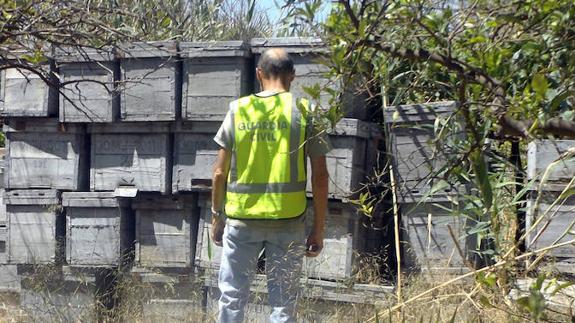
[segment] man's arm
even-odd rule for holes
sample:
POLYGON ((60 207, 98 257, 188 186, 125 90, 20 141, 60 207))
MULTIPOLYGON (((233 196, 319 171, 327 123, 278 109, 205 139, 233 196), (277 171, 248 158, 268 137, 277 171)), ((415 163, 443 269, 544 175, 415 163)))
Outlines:
POLYGON ((315 157, 311 158, 312 186, 314 217, 314 221, 312 230, 306 242, 306 256, 311 257, 317 257, 323 248, 324 226, 327 208, 328 188, 328 181, 329 177, 327 169, 325 155, 315 157))
POLYGON ((226 190, 226 184, 229 172, 231 159, 231 151, 222 148, 218 152, 217 159, 214 166, 212 180, 212 239, 215 245, 220 246, 222 245, 222 237, 225 224, 224 219, 214 216, 214 212, 218 212, 223 210, 223 206, 226 190))

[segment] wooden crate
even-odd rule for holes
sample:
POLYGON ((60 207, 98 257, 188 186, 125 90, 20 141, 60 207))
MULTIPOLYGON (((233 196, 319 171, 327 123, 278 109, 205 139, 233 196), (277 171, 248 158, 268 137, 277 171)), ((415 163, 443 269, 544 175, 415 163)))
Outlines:
MULTIPOLYGON (((4 70, 0 71, 0 114, 5 117, 56 117, 58 112, 58 91, 56 87, 51 87, 46 83, 36 74, 23 69, 13 68, 9 68, 4 70)), ((51 64, 42 64, 40 67, 44 73, 51 70, 51 64)))
POLYGON ((190 123, 180 123, 176 125, 175 133, 173 179, 172 192, 203 191, 211 189, 211 186, 213 166, 217 158, 218 151, 220 147, 213 139, 220 125, 218 122, 194 122, 190 123))
POLYGON ((181 103, 181 66, 177 57, 177 44, 173 42, 151 42, 147 43, 133 43, 121 46, 119 52, 123 89, 121 93, 121 119, 125 121, 168 121, 175 120, 180 113, 181 103))
MULTIPOLYGON (((533 190, 528 199, 527 206, 526 229, 531 231, 527 236, 526 244, 529 250, 535 250, 551 246, 552 244, 565 242, 575 238, 575 196, 571 196, 566 199, 561 199, 554 206, 554 202, 559 198, 560 192, 544 191, 538 193, 533 190), (566 230, 566 235, 561 237, 566 230)), ((551 250, 545 255, 555 258, 557 262, 575 262, 575 245, 572 244, 551 250)))
POLYGON ((137 197, 132 204, 136 212, 136 264, 140 267, 193 267, 198 230, 198 215, 197 204, 195 195, 163 196, 149 194, 137 197))
POLYGON ((452 230, 453 234, 466 258, 476 248, 466 236, 466 227, 469 221, 463 213, 458 216, 449 213, 446 209, 457 208, 445 197, 438 197, 422 202, 419 197, 409 201, 405 201, 400 204, 401 220, 401 239, 404 261, 408 270, 421 270, 433 273, 459 273, 465 270, 464 261, 457 250, 456 245, 449 232, 448 225, 452 230))
POLYGON ((82 190, 87 188, 88 180, 87 174, 88 160, 88 152, 85 131, 85 127, 81 125, 62 125, 55 119, 11 119, 4 127, 7 141, 8 153, 6 158, 5 185, 6 189, 26 189, 30 188, 72 190, 82 190))
MULTIPOLYGON (((250 45, 255 57, 256 65, 262 53, 266 50, 272 48, 282 48, 288 53, 294 62, 295 74, 295 78, 291 85, 290 93, 291 91, 296 97, 312 99, 304 92, 304 87, 312 87, 317 84, 323 88, 325 86, 337 90, 341 89, 342 85, 340 83, 328 78, 329 67, 321 63, 325 60, 329 51, 327 47, 321 40, 316 38, 288 37, 284 38, 258 38, 252 39, 250 45)), ((369 115, 365 102, 366 96, 362 94, 356 93, 352 86, 348 86, 342 99, 342 108, 343 115, 347 118, 354 118, 362 120, 366 120, 369 115)), ((331 97, 327 91, 321 91, 319 103, 321 107, 325 109, 329 108, 329 100, 331 97)), ((255 93, 261 91, 258 79, 254 77, 254 85, 255 93)))
POLYGON ((60 260, 63 254, 65 227, 65 220, 59 209, 60 195, 57 190, 15 190, 6 192, 4 198, 6 203, 8 222, 8 263, 13 264, 38 264, 53 263, 60 260))
MULTIPOLYGON (((329 201, 325 222, 324 247, 321 253, 316 258, 304 258, 303 271, 305 276, 311 278, 337 280, 348 279, 352 277, 356 270, 356 261, 363 250, 365 241, 362 235, 363 231, 360 225, 361 219, 354 206, 336 201, 329 201)), ((305 213, 306 219, 306 233, 310 232, 313 226, 314 213, 312 200, 310 199, 305 213)))
POLYGON ((60 77, 60 82, 64 84, 61 89, 59 112, 60 122, 112 122, 119 119, 120 111, 120 102, 114 86, 120 75, 119 64, 115 57, 112 49, 106 48, 99 50, 88 48, 59 48, 55 54, 60 77))
POLYGON ((139 191, 169 193, 171 186, 172 152, 171 151, 172 137, 170 133, 170 124, 161 122, 155 123, 133 123, 91 124, 88 129, 91 134, 91 154, 90 187, 91 191, 111 191, 122 186, 136 187, 139 191))
POLYGON ((455 112, 456 102, 437 102, 435 103, 395 106, 386 108, 384 112, 385 122, 389 132, 389 150, 394 167, 399 192, 403 195, 422 195, 430 190, 434 182, 434 174, 444 166, 451 150, 447 147, 436 148, 433 142, 435 138, 433 127, 435 121, 438 117, 446 118, 455 112))
POLYGON ((220 42, 205 42, 197 43, 184 42, 180 43, 180 53, 183 59, 183 78, 182 119, 192 121, 222 121, 227 113, 230 102, 251 92, 252 76, 253 72, 250 63, 250 53, 246 43, 240 41, 224 41, 220 42))
MULTIPOLYGON (((565 153, 570 149, 575 149, 575 140, 541 140, 529 143, 528 148, 527 175, 528 180, 534 180, 537 186, 540 182, 541 178, 550 164, 559 159, 561 155, 565 153)), ((560 162, 555 166, 549 169, 547 180, 542 188, 549 191, 561 191, 565 186, 575 175, 575 157, 567 158, 560 162)), ((538 186, 533 188, 534 190, 538 189, 538 186)))
MULTIPOLYGON (((354 196, 357 191, 359 190, 367 175, 372 173, 372 168, 377 164, 373 154, 368 154, 367 150, 377 150, 377 140, 379 140, 379 134, 376 129, 375 125, 355 119, 348 119, 344 118, 337 124, 335 128, 329 130, 329 139, 333 149, 327 153, 326 158, 327 167, 329 175, 328 194, 329 198, 342 200, 346 201, 354 196)), ((312 185, 311 184, 311 166, 308 162, 308 178, 307 191, 309 196, 311 196, 312 185)))
POLYGON ((142 305, 143 322, 179 322, 188 321, 192 318, 201 318, 204 294, 202 285, 197 282, 193 274, 189 272, 168 272, 152 270, 142 270, 138 269, 132 272, 137 282, 136 286, 142 289, 142 293, 138 293, 139 301, 142 305))
POLYGON ((134 219, 131 212, 129 199, 116 198, 112 192, 75 192, 73 193, 63 193, 62 200, 66 215, 66 260, 69 265, 80 266, 117 266, 129 261, 128 257, 134 246, 134 219))

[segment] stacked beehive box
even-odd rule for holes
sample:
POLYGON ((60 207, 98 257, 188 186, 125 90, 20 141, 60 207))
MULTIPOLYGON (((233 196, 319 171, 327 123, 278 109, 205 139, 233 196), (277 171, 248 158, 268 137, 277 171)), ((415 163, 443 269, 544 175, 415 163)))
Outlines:
MULTIPOLYGON (((93 283, 82 287, 92 301, 113 279, 99 279, 104 271, 109 276, 130 270, 144 281, 166 286, 182 279, 192 281, 196 271, 218 268, 219 250, 209 241, 211 169, 219 148, 212 139, 228 110, 228 101, 253 92, 257 87, 254 68, 261 53, 269 47, 283 47, 293 56, 297 75, 292 91, 295 95, 306 97, 302 85, 329 84, 325 69, 318 61, 326 50, 314 39, 285 39, 268 41, 254 40, 251 47, 240 41, 201 43, 141 43, 125 44, 116 48, 57 48, 47 67, 61 78, 59 90, 16 69, 3 70, 0 96, 7 140, 6 169, 4 173, 6 220, 0 217, 0 241, 5 237, 5 252, 0 248, 0 261, 26 268, 32 265, 56 266, 66 273, 57 276, 62 285, 78 285, 80 274, 87 275, 93 283)), ((330 178, 329 193, 330 201, 326 226, 325 248, 320 258, 305 261, 306 273, 311 279, 347 280, 353 274, 356 254, 364 245, 359 216, 349 202, 360 188, 363 180, 374 164, 378 133, 376 127, 362 120, 367 116, 362 99, 349 92, 344 102, 345 117, 335 128, 327 131, 334 149, 327 156, 330 178)), ((145 301, 161 313, 191 301, 190 295, 176 294, 164 298, 159 292, 145 301)), ((25 286, 30 304, 41 305, 27 282, 25 286)), ((306 215, 310 227, 313 219, 312 202, 310 198, 306 215)), ((322 95, 318 106, 324 107, 329 99, 322 95)), ((31 275, 23 274, 28 283, 31 275)))
POLYGON ((456 241, 465 253, 466 240, 461 238, 465 235, 466 216, 454 213, 458 207, 451 202, 457 198, 458 192, 465 192, 465 187, 444 187, 440 190, 432 192, 433 187, 448 158, 449 148, 442 142, 436 143, 433 127, 438 118, 446 119, 455 112, 456 104, 452 102, 440 102, 428 104, 390 107, 385 109, 385 121, 389 134, 388 149, 395 173, 396 191, 400 207, 402 226, 402 242, 406 263, 410 268, 445 272, 446 270, 457 271, 463 270, 463 260, 456 247, 456 241), (450 226, 454 237, 448 231, 450 226))
MULTIPOLYGON (((526 229, 528 233, 526 241, 528 249, 536 250, 575 239, 575 196, 568 193, 575 185, 573 181, 575 177, 575 140, 543 140, 530 143, 528 147, 528 155, 527 176, 532 185, 528 196, 526 229)), ((546 254, 546 259, 550 260, 555 268, 561 271, 571 273, 575 273, 575 249, 574 244, 569 244, 562 247, 556 248, 546 254)))

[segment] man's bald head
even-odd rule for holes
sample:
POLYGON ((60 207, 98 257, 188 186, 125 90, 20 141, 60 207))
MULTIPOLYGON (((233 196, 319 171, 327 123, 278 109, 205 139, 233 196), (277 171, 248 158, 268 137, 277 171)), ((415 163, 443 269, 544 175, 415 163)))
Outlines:
POLYGON ((265 51, 261 56, 258 63, 258 67, 267 79, 282 79, 291 78, 295 72, 293 62, 290 57, 286 51, 280 48, 273 48, 265 51))

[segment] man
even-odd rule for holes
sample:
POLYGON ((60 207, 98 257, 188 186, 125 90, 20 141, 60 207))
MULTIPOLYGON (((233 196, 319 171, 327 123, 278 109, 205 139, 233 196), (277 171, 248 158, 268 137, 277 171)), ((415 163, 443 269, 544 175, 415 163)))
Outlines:
POLYGON ((272 308, 271 322, 295 322, 295 309, 303 256, 314 257, 320 253, 323 247, 324 222, 327 205, 328 178, 325 155, 330 149, 325 137, 314 127, 309 102, 295 98, 288 92, 295 75, 293 63, 288 54, 280 49, 270 49, 262 54, 256 69, 256 75, 263 91, 232 102, 228 113, 214 140, 221 146, 214 169, 212 200, 212 239, 216 245, 223 246, 219 277, 220 298, 219 303, 219 322, 242 322, 244 315, 244 308, 248 300, 250 283, 261 251, 265 252, 269 302, 272 308), (306 240, 303 214, 306 208, 306 154, 311 160, 314 220, 311 232, 306 240), (224 200, 227 220, 223 220, 224 200))

